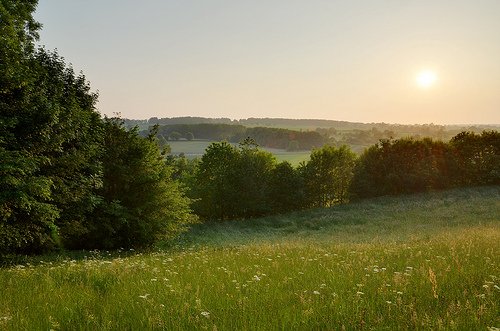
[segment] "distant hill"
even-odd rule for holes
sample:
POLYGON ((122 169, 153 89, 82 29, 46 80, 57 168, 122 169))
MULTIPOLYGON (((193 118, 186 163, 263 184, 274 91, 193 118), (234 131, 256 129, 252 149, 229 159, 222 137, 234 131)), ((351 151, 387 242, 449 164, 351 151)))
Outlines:
POLYGON ((147 120, 139 120, 125 119, 125 126, 130 127, 138 126, 140 130, 147 130, 155 124, 161 125, 160 134, 168 140, 172 132, 179 132, 183 138, 188 132, 194 135, 194 139, 217 141, 223 139, 233 142, 237 142, 249 136, 255 139, 259 145, 266 147, 286 149, 293 145, 289 143, 294 140, 299 142, 298 150, 309 150, 314 147, 319 147, 326 143, 339 146, 346 145, 357 153, 361 153, 365 148, 376 143, 381 139, 412 137, 418 138, 425 137, 446 141, 462 131, 470 131, 479 133, 485 130, 500 130, 500 124, 470 125, 403 124, 375 123, 366 123, 330 120, 316 119, 257 118, 251 118, 236 120, 225 118, 184 117, 163 118, 153 117, 147 120))
POLYGON ((500 129, 500 124, 485 124, 477 125, 461 124, 447 125, 425 124, 404 124, 374 123, 350 122, 346 121, 315 119, 298 119, 276 118, 251 118, 236 120, 232 120, 229 118, 216 118, 194 117, 188 116, 184 117, 161 118, 155 117, 146 120, 128 119, 124 119, 126 127, 130 127, 137 126, 141 129, 145 129, 155 124, 163 125, 186 124, 220 124, 241 125, 249 127, 269 127, 301 130, 315 130, 320 127, 326 129, 333 128, 339 130, 368 130, 375 128, 382 130, 412 131, 429 128, 442 128, 447 131, 453 130, 459 132, 465 130, 477 131, 488 130, 496 130, 500 129))

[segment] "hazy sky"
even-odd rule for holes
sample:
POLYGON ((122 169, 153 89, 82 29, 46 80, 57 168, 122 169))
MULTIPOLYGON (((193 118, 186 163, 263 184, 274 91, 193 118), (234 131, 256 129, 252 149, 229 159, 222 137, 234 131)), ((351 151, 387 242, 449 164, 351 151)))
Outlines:
POLYGON ((315 118, 367 122, 452 124, 457 123, 500 123, 500 1, 418 0, 357 1, 283 0, 196 0, 158 1, 102 0, 40 0, 35 17, 43 24, 40 42, 50 49, 56 48, 77 71, 82 70, 94 89, 100 92, 99 111, 104 114, 121 113, 123 117, 133 118, 192 116, 242 118, 259 117, 315 118), (438 78, 427 89, 417 84, 417 77, 422 70, 430 70, 438 78))

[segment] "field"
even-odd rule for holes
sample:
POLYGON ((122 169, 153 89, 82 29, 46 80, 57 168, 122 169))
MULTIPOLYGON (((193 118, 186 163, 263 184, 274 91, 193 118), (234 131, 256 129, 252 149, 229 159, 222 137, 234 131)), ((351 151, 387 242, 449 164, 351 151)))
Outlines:
POLYGON ((87 252, 25 259, 22 265, 0 268, 0 329, 13 330, 88 330, 160 329, 255 330, 349 330, 372 329, 411 330, 417 329, 496 330, 500 325, 500 187, 483 187, 398 197, 385 197, 339 206, 259 219, 198 226, 175 242, 167 243, 153 252, 87 252))
MULTIPOLYGON (((189 158, 201 157, 204 153, 206 148, 213 142, 211 141, 203 140, 199 140, 187 141, 184 140, 180 141, 169 141, 168 143, 171 147, 173 154, 178 154, 183 153, 189 158)), ((284 150, 279 149, 265 148, 261 148, 274 154, 278 161, 286 161, 290 162, 293 166, 297 166, 300 162, 309 160, 310 151, 288 152, 284 150)))

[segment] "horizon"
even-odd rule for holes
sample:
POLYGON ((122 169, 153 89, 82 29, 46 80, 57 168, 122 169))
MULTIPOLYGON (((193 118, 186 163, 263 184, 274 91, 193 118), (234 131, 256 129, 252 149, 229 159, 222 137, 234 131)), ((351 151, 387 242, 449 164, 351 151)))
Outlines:
POLYGON ((362 4, 314 1, 307 4, 296 2, 250 3, 220 0, 209 3, 161 1, 149 1, 139 6, 133 1, 88 1, 84 3, 41 0, 34 17, 42 24, 39 43, 49 49, 56 49, 77 72, 82 71, 91 84, 91 89, 100 91, 98 109, 102 116, 120 112, 124 118, 135 119, 156 117, 257 118, 309 118, 364 123, 460 125, 497 125, 500 121, 500 37, 495 31, 500 31, 500 2, 490 0, 475 4, 467 1, 419 2, 366 1, 362 4))
POLYGON ((372 122, 350 121, 332 119, 316 118, 296 118, 274 117, 253 117, 241 118, 219 117, 211 117, 195 116, 188 115, 184 116, 162 117, 154 116, 147 118, 135 118, 119 117, 126 120, 141 121, 147 121, 152 118, 156 117, 159 119, 167 118, 171 119, 186 118, 192 118, 215 119, 228 119, 232 121, 236 121, 253 119, 274 120, 284 120, 307 121, 325 121, 344 122, 356 124, 375 124, 398 125, 418 125, 453 126, 485 126, 500 127, 500 123, 450 123, 446 124, 430 123, 406 123, 384 122, 372 122))

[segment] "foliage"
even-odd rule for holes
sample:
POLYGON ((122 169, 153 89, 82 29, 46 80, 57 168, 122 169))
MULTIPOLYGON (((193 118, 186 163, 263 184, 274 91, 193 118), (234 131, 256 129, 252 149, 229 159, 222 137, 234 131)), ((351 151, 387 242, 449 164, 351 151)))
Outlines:
POLYGON ((480 135, 469 132, 464 132, 457 135, 448 143, 433 140, 429 138, 420 139, 406 138, 395 140, 383 140, 366 150, 361 156, 357 164, 351 190, 356 197, 365 197, 385 195, 393 195, 462 186, 493 184, 499 184, 500 154, 500 134, 496 131, 485 131, 480 135))
POLYGON ((57 53, 34 47, 40 25, 31 17, 37 1, 4 1, 0 2, 0 66, 0 253, 33 253, 62 246, 87 248, 150 245, 154 240, 178 233, 191 219, 189 201, 171 178, 171 170, 165 165, 152 136, 145 140, 139 137, 136 130, 127 132, 111 120, 104 123, 95 108, 97 97, 82 74, 77 75, 57 53))
POLYGON ((480 135, 467 131, 459 134, 452 138, 450 142, 453 152, 454 160, 453 164, 457 170, 453 175, 455 182, 459 185, 469 185, 500 184, 500 133, 497 131, 483 131, 480 135))
POLYGON ((275 148, 286 149, 290 147, 294 150, 310 150, 315 147, 321 147, 326 141, 325 137, 317 132, 313 131, 297 131, 279 128, 257 127, 247 128, 241 125, 229 124, 202 123, 198 124, 176 124, 161 126, 159 130, 159 135, 168 136, 174 141, 183 136, 187 139, 192 138, 212 140, 218 141, 225 140, 235 143, 243 140, 247 137, 251 137, 258 145, 269 148, 275 148))
POLYGON ((174 131, 169 134, 169 140, 171 140, 178 141, 182 136, 182 134, 176 131, 174 131))
POLYGON ((289 162, 285 161, 278 164, 272 169, 269 178, 269 202, 271 210, 275 213, 285 213, 301 209, 305 206, 304 187, 304 180, 299 170, 294 168, 289 162))
POLYGON ((350 183, 353 176, 353 170, 356 158, 356 156, 346 145, 339 148, 327 145, 322 148, 313 150, 309 161, 303 165, 301 170, 303 174, 307 204, 311 206, 327 207, 338 203, 342 203, 348 201, 350 183))
POLYGON ((247 137, 240 145, 239 156, 233 169, 232 178, 234 190, 234 198, 237 202, 237 212, 236 217, 253 217, 267 214, 271 212, 269 189, 269 182, 272 169, 275 167, 276 161, 272 154, 259 148, 253 139, 247 137))
POLYGON ((448 164, 449 149, 447 144, 439 141, 434 141, 428 138, 417 140, 410 138, 395 140, 382 140, 377 144, 371 147, 362 154, 356 167, 352 188, 352 193, 357 197, 377 196, 390 194, 392 195, 415 192, 420 192, 432 189, 440 189, 449 187, 448 164))
POLYGON ((104 151, 102 160, 103 166, 103 184, 98 192, 102 200, 87 227, 88 232, 81 236, 81 241, 74 237, 68 244, 80 247, 95 248, 143 247, 151 245, 158 240, 167 238, 185 230, 185 226, 195 221, 194 217, 190 214, 189 201, 184 195, 177 182, 171 179, 172 169, 166 165, 155 141, 153 132, 147 138, 143 138, 138 135, 137 129, 125 130, 118 119, 106 119, 105 127, 104 151))
POLYGON ((5 252, 32 252, 54 247, 57 243, 55 221, 59 215, 59 210, 51 202, 51 193, 52 181, 46 177, 35 175, 38 170, 38 161, 18 151, 9 151, 0 147, 0 191, 0 253, 5 252))
POLYGON ((32 252, 59 246, 59 229, 63 229, 70 223, 84 223, 87 214, 93 209, 93 190, 99 183, 99 153, 101 138, 101 123, 99 115, 95 110, 97 95, 91 91, 83 75, 76 76, 72 70, 57 53, 33 49, 39 26, 31 16, 37 2, 31 1, 22 2, 4 1, 0 4, 2 39, 0 51, 2 69, 0 75, 0 145, 3 167, 1 182, 3 187, 0 204, 1 224, 5 238, 17 238, 1 245, 0 251, 32 252))
POLYGON ((265 214, 270 212, 269 191, 269 177, 276 162, 272 154, 259 149, 253 140, 247 139, 237 148, 226 142, 214 143, 208 147, 199 164, 195 177, 194 187, 192 188, 193 196, 197 201, 195 205, 195 211, 204 218, 222 220, 230 218, 251 217, 265 214))

